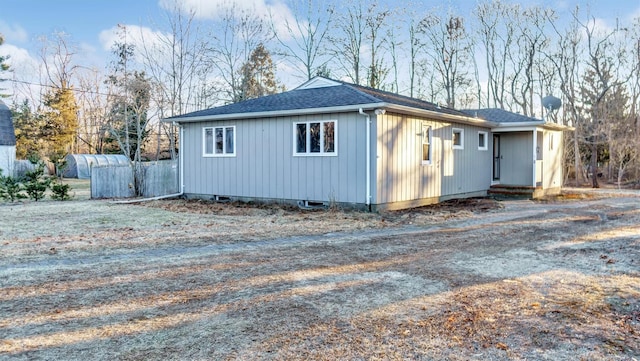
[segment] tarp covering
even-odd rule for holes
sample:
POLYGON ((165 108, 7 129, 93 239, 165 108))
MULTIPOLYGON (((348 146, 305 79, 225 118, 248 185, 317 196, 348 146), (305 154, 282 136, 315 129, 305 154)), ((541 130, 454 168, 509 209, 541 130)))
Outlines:
POLYGON ((91 176, 91 167, 94 166, 121 165, 130 165, 129 159, 125 156, 120 154, 71 154, 66 156, 67 166, 62 176, 69 178, 89 179, 91 176))

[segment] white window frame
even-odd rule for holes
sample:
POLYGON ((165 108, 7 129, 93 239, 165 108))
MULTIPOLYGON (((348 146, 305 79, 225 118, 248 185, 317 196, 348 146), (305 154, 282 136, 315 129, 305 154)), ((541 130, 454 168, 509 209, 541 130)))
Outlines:
POLYGON ((464 149, 464 129, 460 128, 452 128, 452 148, 455 149, 464 149), (456 132, 457 133, 459 133, 460 143, 459 145, 456 145, 454 142, 456 132))
POLYGON ((420 155, 422 165, 432 165, 433 153, 432 129, 432 128, 429 124, 422 124, 421 138, 421 142, 420 155), (424 153, 424 145, 426 144, 430 145, 429 146, 428 159, 426 160, 423 159, 424 153), (427 143, 425 143, 426 139, 427 143))
POLYGON ((338 156, 338 150, 337 143, 338 135, 338 120, 312 120, 314 121, 293 122, 293 133, 292 138, 293 142, 293 156, 312 157, 325 156, 338 156), (315 123, 320 123, 320 152, 311 152, 311 137, 310 126, 315 123), (297 145, 297 126, 305 123, 306 127, 306 152, 298 152, 297 145), (325 152, 325 124, 333 122, 333 152, 325 152))
POLYGON ((485 151, 489 150, 488 149, 488 132, 484 131, 478 131, 478 150, 485 151), (484 137, 484 145, 481 145, 480 142, 480 135, 483 135, 484 137))
POLYGON ((236 157, 236 149, 237 145, 236 140, 236 126, 211 126, 209 127, 203 127, 202 134, 202 140, 203 138, 202 147, 202 151, 203 157, 236 157), (222 153, 216 153, 216 142, 215 137, 217 129, 222 129, 223 135, 222 153), (228 129, 233 129, 233 152, 227 152, 227 133, 228 129), (212 150, 209 154, 207 151, 207 130, 211 130, 213 132, 212 137, 212 141, 211 148, 212 150))

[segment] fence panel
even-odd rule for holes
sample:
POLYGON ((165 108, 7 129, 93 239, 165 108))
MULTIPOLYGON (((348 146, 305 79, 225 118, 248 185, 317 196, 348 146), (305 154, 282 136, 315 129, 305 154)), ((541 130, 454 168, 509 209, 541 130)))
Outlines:
POLYGON ((124 166, 95 166, 91 167, 91 198, 126 198, 135 196, 133 171, 131 166, 126 165, 124 166))
MULTIPOLYGON (((98 166, 91 166, 91 198, 126 198, 135 196, 134 179, 134 170, 133 166, 112 165, 98 166)), ((142 180, 140 185, 143 197, 153 197, 179 193, 179 180, 178 165, 177 161, 159 161, 157 162, 146 162, 139 165, 139 172, 142 180)))
POLYGON ((154 197, 178 193, 179 189, 179 184, 178 165, 177 161, 158 161, 156 162, 151 162, 143 163, 141 168, 142 178, 142 197, 154 197))

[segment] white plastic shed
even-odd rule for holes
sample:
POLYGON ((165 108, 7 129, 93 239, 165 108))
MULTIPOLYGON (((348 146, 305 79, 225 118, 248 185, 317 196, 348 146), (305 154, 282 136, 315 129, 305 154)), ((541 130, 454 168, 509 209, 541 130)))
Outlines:
POLYGON ((121 165, 130 165, 129 159, 125 156, 120 154, 71 154, 66 156, 67 166, 63 174, 64 177, 71 178, 88 179, 91 175, 91 167, 94 166, 121 165))

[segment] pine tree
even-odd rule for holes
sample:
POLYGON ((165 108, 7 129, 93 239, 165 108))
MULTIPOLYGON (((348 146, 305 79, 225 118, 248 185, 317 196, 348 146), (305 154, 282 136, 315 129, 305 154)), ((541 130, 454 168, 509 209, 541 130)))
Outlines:
POLYGON ((13 115, 13 121, 15 130, 16 142, 16 159, 26 159, 30 156, 35 155, 40 153, 40 149, 43 141, 42 130, 44 126, 44 121, 42 116, 32 110, 28 100, 25 100, 22 104, 12 111, 13 115))
POLYGON ((48 141, 46 154, 54 163, 63 158, 66 154, 70 153, 74 144, 78 127, 78 108, 72 88, 63 82, 62 87, 54 89, 44 96, 44 105, 49 108, 44 112, 44 126, 42 130, 44 138, 48 141))
POLYGON ((248 61, 242 66, 241 71, 242 82, 241 83, 241 91, 234 101, 235 102, 256 98, 263 96, 278 93, 284 89, 278 83, 275 76, 275 66, 273 62, 269 51, 265 48, 263 44, 259 44, 253 51, 248 61))

